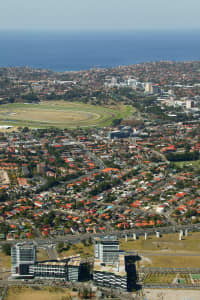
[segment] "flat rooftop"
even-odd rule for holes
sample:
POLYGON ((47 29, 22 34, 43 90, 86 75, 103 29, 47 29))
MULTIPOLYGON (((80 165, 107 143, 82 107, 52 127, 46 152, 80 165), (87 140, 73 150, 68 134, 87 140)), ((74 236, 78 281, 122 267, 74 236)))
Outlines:
POLYGON ((94 262, 94 271, 104 272, 109 273, 114 273, 115 275, 122 276, 126 276, 125 265, 125 258, 124 254, 119 254, 119 257, 118 264, 113 265, 107 264, 102 264, 101 261, 96 259, 94 262))
POLYGON ((39 262, 38 265, 42 265, 55 266, 64 266, 68 264, 65 262, 57 262, 59 261, 53 262, 48 261, 44 262, 39 262))
POLYGON ((105 236, 97 237, 93 240, 98 241, 103 241, 101 242, 106 241, 117 241, 118 242, 119 241, 117 237, 118 236, 112 235, 108 235, 110 236, 105 236))
POLYGON ((33 243, 32 242, 28 243, 29 242, 26 242, 22 243, 18 243, 14 245, 13 246, 25 248, 33 248, 37 246, 33 243))

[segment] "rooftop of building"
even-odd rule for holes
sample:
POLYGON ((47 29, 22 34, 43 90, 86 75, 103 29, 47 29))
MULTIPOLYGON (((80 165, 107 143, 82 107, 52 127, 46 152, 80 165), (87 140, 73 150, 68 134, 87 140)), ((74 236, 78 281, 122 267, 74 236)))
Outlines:
POLYGON ((66 262, 54 261, 45 261, 43 262, 38 262, 38 265, 42 265, 55 266, 64 266, 68 264, 66 262))
POLYGON ((41 261, 37 263, 40 265, 44 265, 61 266, 66 266, 64 265, 73 266, 79 266, 81 262, 81 259, 80 254, 78 254, 74 256, 70 256, 55 260, 49 261, 50 260, 46 261, 41 261))
POLYGON ((124 254, 119 254, 118 264, 109 265, 111 264, 105 264, 101 263, 101 261, 97 259, 94 262, 94 271, 104 272, 109 273, 114 273, 115 275, 122 276, 126 276, 125 265, 125 258, 124 254))
POLYGON ((117 237, 118 236, 112 235, 108 235, 110 236, 103 236, 97 237, 96 236, 95 241, 103 241, 101 242, 109 241, 113 241, 111 242, 117 241, 118 242, 119 241, 117 237))
POLYGON ((14 246, 15 247, 30 248, 36 247, 36 245, 34 243, 30 242, 25 242, 23 243, 18 243, 12 246, 13 247, 14 246))
POLYGON ((80 266, 80 260, 71 260, 68 262, 68 266, 75 266, 73 267, 78 266, 76 267, 80 266))
POLYGON ((76 254, 76 255, 69 256, 58 259, 59 260, 80 260, 81 259, 80 254, 76 254))

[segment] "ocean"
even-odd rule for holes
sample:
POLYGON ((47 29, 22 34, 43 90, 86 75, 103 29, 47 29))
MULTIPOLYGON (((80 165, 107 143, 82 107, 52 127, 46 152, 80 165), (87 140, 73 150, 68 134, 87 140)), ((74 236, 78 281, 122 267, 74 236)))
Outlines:
POLYGON ((37 31, 0 31, 0 67, 12 67, 27 66, 34 68, 49 69, 55 71, 71 71, 86 70, 92 68, 107 68, 125 65, 164 60, 177 61, 183 61, 200 60, 200 30, 192 31, 141 31, 133 32, 129 31, 111 32, 93 32, 37 31))

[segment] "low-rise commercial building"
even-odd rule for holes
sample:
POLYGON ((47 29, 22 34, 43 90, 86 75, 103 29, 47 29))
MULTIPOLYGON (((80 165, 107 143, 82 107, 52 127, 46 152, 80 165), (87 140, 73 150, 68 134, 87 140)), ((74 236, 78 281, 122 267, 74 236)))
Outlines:
POLYGON ((95 284, 97 285, 104 286, 112 288, 116 288, 124 290, 127 290, 127 274, 125 268, 124 254, 119 254, 119 259, 117 265, 107 265, 96 259, 94 263, 93 278, 95 284))
POLYGON ((49 261, 45 261, 47 262, 37 262, 36 264, 32 265, 30 265, 29 269, 31 273, 32 273, 34 277, 46 279, 46 278, 53 279, 62 279, 67 280, 67 262, 49 261))

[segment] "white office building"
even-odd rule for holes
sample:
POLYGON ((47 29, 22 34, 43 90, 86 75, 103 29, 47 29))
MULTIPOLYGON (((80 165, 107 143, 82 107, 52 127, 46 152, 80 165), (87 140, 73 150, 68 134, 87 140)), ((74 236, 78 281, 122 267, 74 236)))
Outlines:
POLYGON ((94 258, 101 261, 101 263, 110 264, 117 264, 119 256, 119 241, 116 236, 104 236, 106 237, 96 238, 94 241, 95 245, 94 250, 94 258))
POLYGON ((33 274, 29 272, 29 266, 36 263, 36 246, 32 243, 16 243, 18 244, 12 246, 11 251, 11 264, 12 262, 11 273, 12 277, 17 278, 26 278, 33 277, 33 274))
POLYGON ((30 266, 30 273, 33 274, 34 277, 44 279, 60 279, 67 280, 67 262, 49 261, 45 261, 47 262, 39 262, 35 264, 30 266))
POLYGON ((56 260, 54 261, 48 261, 38 262, 33 265, 30 265, 30 272, 35 278, 46 279, 62 279, 68 281, 78 281, 79 279, 79 275, 81 259, 79 254, 76 256, 67 257, 61 261, 56 260))

